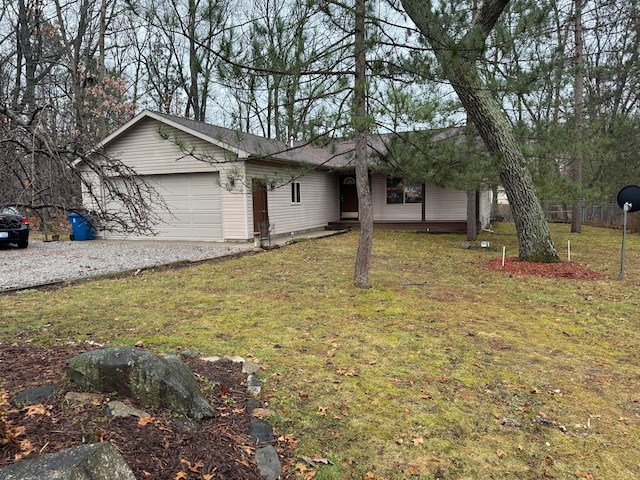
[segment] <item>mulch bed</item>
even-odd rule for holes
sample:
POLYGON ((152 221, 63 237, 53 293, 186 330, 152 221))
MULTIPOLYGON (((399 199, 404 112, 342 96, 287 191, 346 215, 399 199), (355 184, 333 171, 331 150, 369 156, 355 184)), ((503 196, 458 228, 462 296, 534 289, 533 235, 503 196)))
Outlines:
POLYGON ((502 265, 502 258, 491 260, 488 265, 491 270, 500 271, 511 274, 528 275, 532 275, 551 278, 563 278, 583 280, 595 280, 607 278, 607 275, 590 269, 576 262, 543 263, 522 261, 515 257, 505 258, 504 265, 502 265))
MULTIPOLYGON (((217 381, 218 386, 213 388, 201 388, 204 396, 217 413, 215 418, 204 422, 199 430, 176 425, 168 411, 138 404, 132 399, 113 397, 118 400, 149 413, 149 417, 142 420, 136 417, 115 418, 107 417, 104 412, 107 395, 101 404, 72 404, 63 398, 69 392, 81 391, 65 379, 66 360, 91 348, 87 345, 44 346, 32 344, 0 345, 0 395, 0 432, 0 467, 13 463, 18 459, 29 459, 81 444, 108 440, 118 449, 138 479, 178 480, 183 479, 213 479, 258 480, 262 478, 254 461, 256 443, 250 435, 251 414, 250 397, 247 391, 247 375, 243 373, 241 364, 228 361, 209 362, 193 358, 182 358, 205 386, 217 381), (59 385, 60 389, 40 405, 33 407, 17 405, 11 400, 15 395, 27 390, 49 384, 59 385)), ((284 469, 283 478, 287 478, 290 451, 288 442, 276 440, 274 444, 280 456, 284 469)))

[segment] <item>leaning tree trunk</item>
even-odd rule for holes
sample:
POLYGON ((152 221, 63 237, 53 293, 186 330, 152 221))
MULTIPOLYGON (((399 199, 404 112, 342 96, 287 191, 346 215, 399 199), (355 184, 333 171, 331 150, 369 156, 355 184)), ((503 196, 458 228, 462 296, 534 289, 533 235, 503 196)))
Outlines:
POLYGON ((553 244, 547 222, 540 204, 521 149, 517 141, 512 127, 500 104, 480 78, 476 64, 486 48, 485 42, 510 0, 485 0, 479 10, 475 11, 467 32, 460 40, 453 37, 441 17, 442 13, 435 14, 432 8, 432 2, 425 0, 401 0, 403 7, 432 47, 437 60, 466 110, 468 118, 472 121, 490 152, 501 158, 499 173, 509 200, 520 244, 519 259, 530 261, 553 262, 560 260, 553 244))
POLYGON ((512 127, 497 101, 488 90, 481 85, 475 73, 474 65, 465 64, 452 70, 450 79, 469 117, 473 122, 485 144, 491 153, 501 158, 499 174, 507 195, 519 240, 519 258, 526 261, 557 262, 559 258, 552 241, 547 221, 537 196, 531 175, 526 165, 524 156, 515 136, 512 127))

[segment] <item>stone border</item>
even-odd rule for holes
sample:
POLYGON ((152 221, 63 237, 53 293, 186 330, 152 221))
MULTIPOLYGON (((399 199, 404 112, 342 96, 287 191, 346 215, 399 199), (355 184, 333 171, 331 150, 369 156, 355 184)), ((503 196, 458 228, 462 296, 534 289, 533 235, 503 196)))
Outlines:
POLYGON ((258 399, 261 393, 261 385, 257 374, 260 370, 261 366, 254 362, 246 361, 243 357, 237 356, 229 356, 219 357, 215 356, 213 357, 201 357, 200 360, 211 362, 216 362, 222 360, 227 360, 234 363, 242 363, 242 372, 247 374, 247 391, 252 398, 249 401, 247 406, 249 415, 251 415, 251 430, 250 434, 256 443, 255 459, 261 476, 266 480, 276 480, 280 477, 282 470, 281 463, 277 451, 272 444, 275 440, 272 427, 262 418, 258 418, 254 414, 258 409, 258 399))

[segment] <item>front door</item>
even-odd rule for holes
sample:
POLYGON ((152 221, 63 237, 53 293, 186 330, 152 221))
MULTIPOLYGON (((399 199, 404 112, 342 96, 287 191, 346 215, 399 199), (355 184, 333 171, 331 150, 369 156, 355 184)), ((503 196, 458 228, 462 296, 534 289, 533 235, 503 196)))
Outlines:
POLYGON ((260 232, 262 236, 267 234, 269 225, 268 207, 267 198, 267 188, 265 182, 258 180, 253 180, 252 185, 253 224, 254 232, 260 232))
POLYGON ((342 175, 340 178, 340 213, 341 219, 358 219, 358 200, 355 175, 342 175))

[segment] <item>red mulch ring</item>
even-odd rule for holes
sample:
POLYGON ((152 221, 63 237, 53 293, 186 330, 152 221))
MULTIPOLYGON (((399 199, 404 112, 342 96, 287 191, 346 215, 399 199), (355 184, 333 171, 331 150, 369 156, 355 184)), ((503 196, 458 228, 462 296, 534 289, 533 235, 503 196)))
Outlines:
MULTIPOLYGON (((166 410, 138 404, 132 399, 118 397, 112 398, 149 413, 150 418, 142 419, 135 417, 117 418, 107 417, 104 412, 108 394, 97 404, 80 404, 67 401, 64 397, 69 392, 80 392, 78 388, 65 379, 66 360, 89 349, 89 345, 45 346, 32 344, 0 345, 0 468, 15 462, 16 458, 30 459, 81 444, 107 440, 117 447, 138 480, 149 479, 165 480, 182 479, 186 480, 199 479, 258 480, 262 478, 254 460, 256 443, 250 435, 251 410, 248 406, 247 375, 243 373, 241 364, 228 361, 209 362, 198 359, 182 358, 203 384, 217 382, 220 386, 216 388, 202 388, 202 393, 217 413, 216 417, 204 422, 199 430, 178 426, 166 410), (15 404, 11 400, 15 395, 33 388, 52 384, 60 386, 59 390, 40 405, 31 408, 15 404)), ((277 440, 274 444, 283 465, 283 478, 287 478, 291 442, 277 440)))
POLYGON ((489 262, 488 268, 495 271, 502 271, 511 274, 532 275, 553 278, 564 278, 584 280, 595 280, 607 278, 605 274, 590 269, 576 262, 542 263, 522 261, 515 257, 510 257, 504 259, 504 267, 502 264, 502 257, 489 262))

